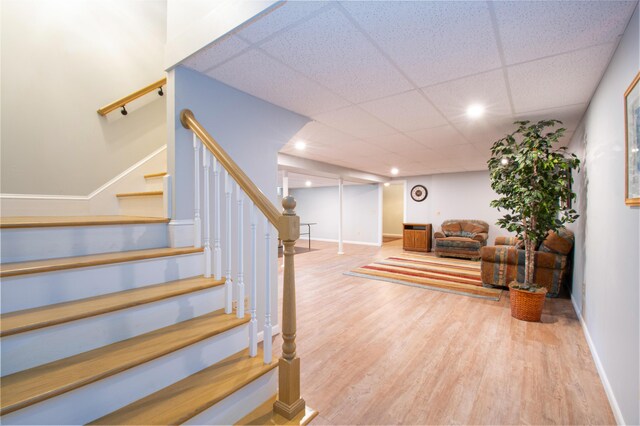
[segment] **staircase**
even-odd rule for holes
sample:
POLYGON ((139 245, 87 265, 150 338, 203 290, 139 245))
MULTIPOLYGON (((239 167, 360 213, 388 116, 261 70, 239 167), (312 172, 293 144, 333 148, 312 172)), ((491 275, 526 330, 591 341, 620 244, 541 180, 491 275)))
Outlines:
POLYGON ((88 218, 4 218, 1 224, 2 250, 2 314, 0 328, 2 351, 1 419, 4 424, 175 424, 187 422, 202 424, 227 424, 236 422, 275 394, 277 386, 276 362, 265 364, 261 353, 250 358, 247 348, 249 315, 224 314, 225 301, 224 280, 202 277, 203 248, 170 248, 166 246, 167 220, 115 216, 88 218), (30 241, 40 241, 44 245, 31 245, 30 241), (47 251, 54 255, 43 258, 47 251))
MULTIPOLYGON (((2 295, 0 324, 1 352, 0 419, 4 424, 88 424, 307 424, 317 415, 300 396, 300 360, 296 354, 294 246, 299 236, 299 219, 294 213, 295 201, 287 196, 281 214, 197 121, 191 112, 183 109, 180 122, 193 133, 195 176, 193 247, 169 247, 169 219, 139 216, 55 217, 17 217, 0 219, 1 256, 0 273, 2 295), (282 356, 277 363, 272 360, 271 279, 273 227, 285 246, 282 327, 282 356), (266 243, 262 255, 265 271, 258 280, 256 244, 259 212, 266 243), (259 346, 257 302, 264 306, 264 351, 259 346), (252 246, 245 251, 243 229, 248 226, 252 246), (250 264, 245 298, 244 259, 250 264), (226 222, 221 233, 221 205, 224 200, 226 222), (262 300, 258 300, 258 281, 264 288, 262 300), (224 172, 224 193, 220 189, 220 175, 224 172), (245 222, 245 210, 250 211, 250 223, 245 222), (237 206, 233 210, 231 199, 234 192, 237 206), (235 231, 232 227, 232 215, 236 216, 235 231), (222 276, 224 250, 226 267, 222 276), (200 182, 204 199, 200 202, 200 182), (238 239, 232 245, 232 233, 238 239), (210 212, 212 198, 215 212, 210 212)), ((153 195, 120 194, 120 198, 146 197, 166 193, 168 176, 158 173, 144 177, 150 180, 162 178, 164 190, 153 195)))

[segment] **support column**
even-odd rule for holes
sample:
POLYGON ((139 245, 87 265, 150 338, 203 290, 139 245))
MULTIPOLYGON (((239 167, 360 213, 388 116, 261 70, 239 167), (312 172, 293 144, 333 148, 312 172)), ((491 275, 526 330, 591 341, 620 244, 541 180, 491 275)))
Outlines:
POLYGON ((284 261, 282 332, 283 341, 282 350, 282 355, 279 361, 279 386, 278 397, 274 405, 274 411, 288 419, 292 418, 305 409, 305 401, 300 396, 300 360, 296 355, 296 346, 295 342, 296 332, 296 299, 295 294, 294 247, 300 233, 300 220, 294 211, 296 203, 293 197, 288 196, 283 199, 282 204, 284 209, 279 228, 280 237, 284 245, 284 261))
POLYGON ((340 177, 338 186, 339 190, 339 206, 338 229, 338 255, 344 254, 343 247, 343 238, 342 234, 343 226, 343 179, 344 178, 340 177))

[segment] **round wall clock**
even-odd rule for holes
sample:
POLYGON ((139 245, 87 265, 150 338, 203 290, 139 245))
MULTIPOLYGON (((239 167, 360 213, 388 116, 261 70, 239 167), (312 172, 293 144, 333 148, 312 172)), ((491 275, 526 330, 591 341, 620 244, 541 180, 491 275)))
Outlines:
POLYGON ((413 200, 417 202, 421 202, 425 200, 428 196, 428 192, 425 186, 421 185, 415 185, 411 190, 411 196, 413 200))

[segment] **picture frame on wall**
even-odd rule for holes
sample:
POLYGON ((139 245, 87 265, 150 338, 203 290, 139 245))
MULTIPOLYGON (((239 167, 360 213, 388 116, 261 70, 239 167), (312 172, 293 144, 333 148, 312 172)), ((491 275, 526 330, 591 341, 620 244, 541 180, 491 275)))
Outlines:
POLYGON ((629 206, 640 206, 640 83, 640 73, 639 71, 624 94, 625 134, 625 204, 629 206))

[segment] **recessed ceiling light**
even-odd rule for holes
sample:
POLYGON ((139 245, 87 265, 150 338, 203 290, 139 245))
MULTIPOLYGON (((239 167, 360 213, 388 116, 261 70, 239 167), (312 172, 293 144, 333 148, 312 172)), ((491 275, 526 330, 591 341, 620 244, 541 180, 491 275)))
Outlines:
POLYGON ((485 110, 484 106, 479 104, 473 104, 468 107, 466 112, 468 117, 473 119, 481 117, 484 114, 485 110))
POLYGON ((306 143, 303 141, 296 141, 294 145, 297 150, 304 150, 306 147, 306 143))
POLYGON ((506 158, 502 158, 501 160, 501 164, 503 165, 507 165, 509 162, 510 161, 506 158))
POLYGON ((309 180, 308 179, 305 183, 305 186, 309 187, 312 186, 312 182, 309 180))
POLYGON ((390 169, 390 171, 392 175, 397 175, 399 172, 398 168, 394 167, 390 169))
POLYGON ((385 187, 389 187, 390 185, 390 183, 389 182, 385 182, 384 185, 385 187))

